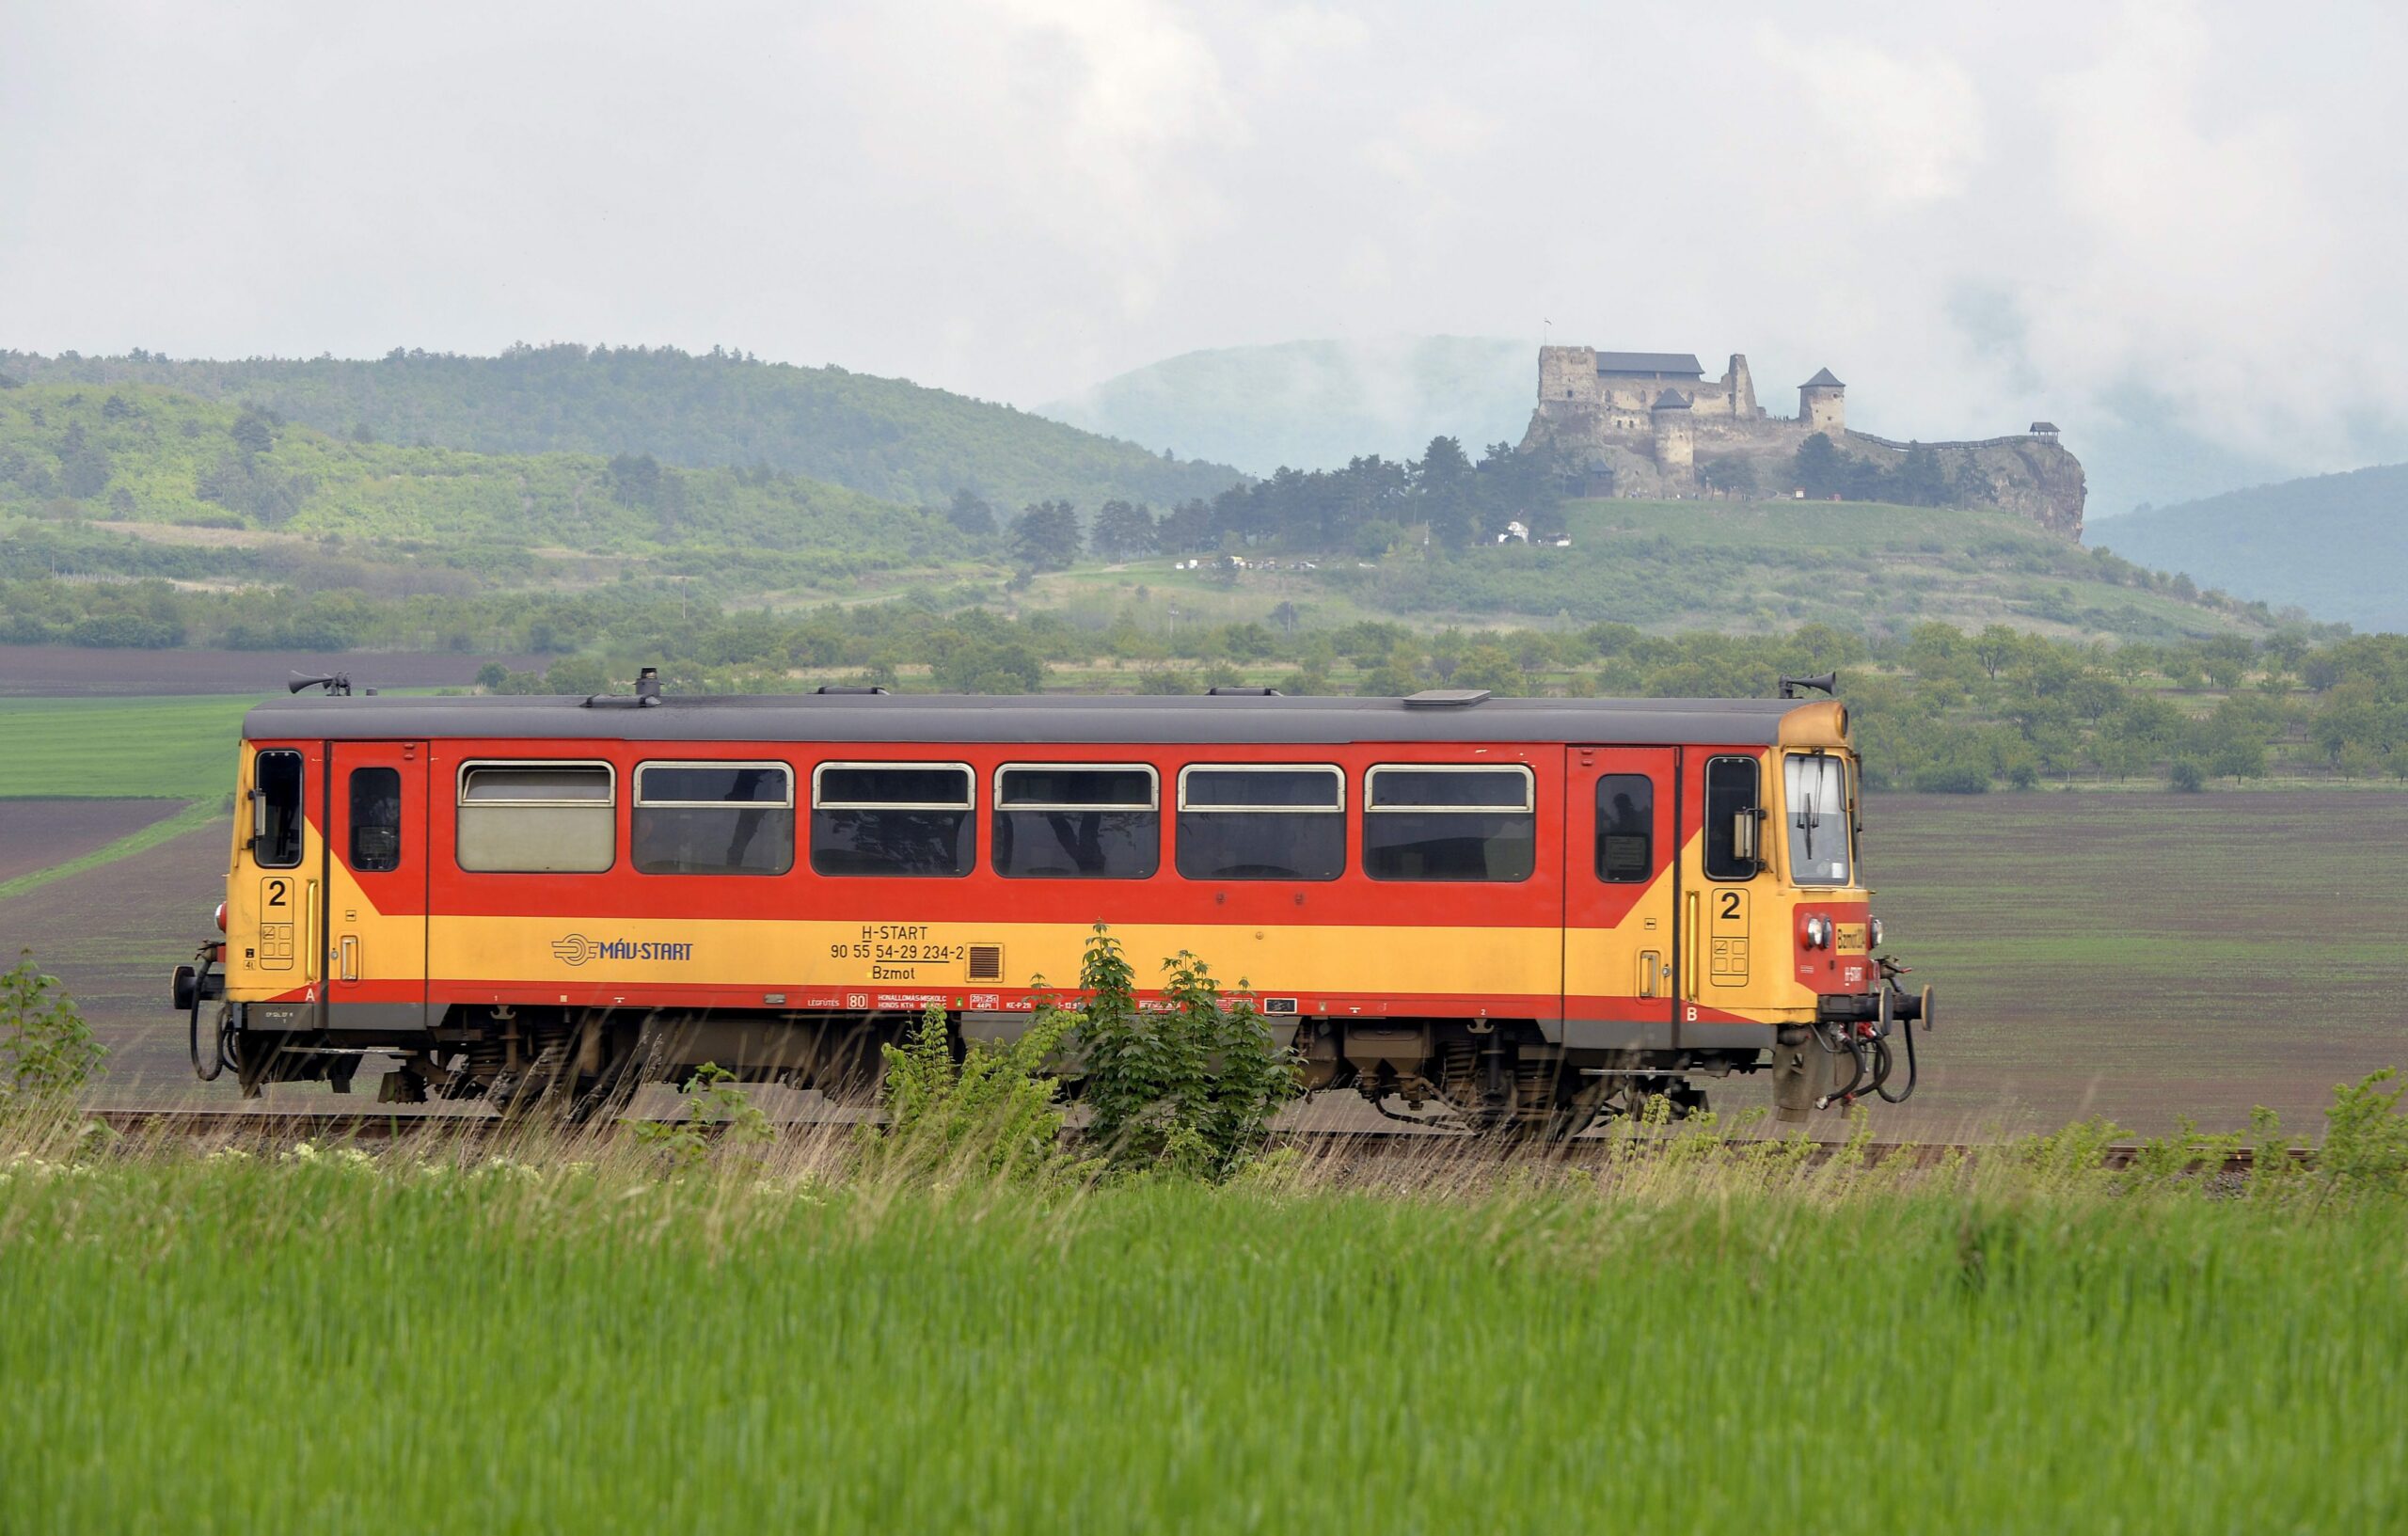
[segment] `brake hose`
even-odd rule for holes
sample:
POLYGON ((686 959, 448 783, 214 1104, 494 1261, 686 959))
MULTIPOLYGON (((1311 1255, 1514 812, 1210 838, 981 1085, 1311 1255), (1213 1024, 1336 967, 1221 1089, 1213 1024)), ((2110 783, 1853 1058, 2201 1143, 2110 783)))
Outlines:
POLYGON ((189 1017, 188 1045, 191 1062, 197 1077, 203 1082, 214 1082, 220 1076, 225 1065, 223 1028, 213 1031, 210 1066, 203 1069, 199 1041, 201 1031, 200 1017, 204 1000, 205 980, 214 963, 214 944, 203 944, 196 956, 197 968, 193 980, 189 1017))
POLYGON ((1893 1096, 1884 1087, 1877 1087, 1877 1091, 1885 1101, 1892 1104, 1901 1104, 1912 1096, 1917 1083, 1917 1067, 1913 1040, 1913 1022, 1909 1020, 1901 1020, 1900 1023, 1903 1031, 1908 1075, 1905 1088, 1893 1096))

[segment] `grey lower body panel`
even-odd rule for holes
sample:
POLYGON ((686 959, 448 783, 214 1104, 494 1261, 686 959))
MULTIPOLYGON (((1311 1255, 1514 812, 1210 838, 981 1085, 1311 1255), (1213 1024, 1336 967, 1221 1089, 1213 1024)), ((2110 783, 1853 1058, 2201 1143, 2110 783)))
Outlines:
POLYGON ((1678 1022, 1665 1018, 1643 1020, 1565 1019, 1561 1023, 1559 1042, 1567 1050, 1693 1050, 1766 1049, 1775 1043, 1775 1025, 1749 1022, 1678 1022))

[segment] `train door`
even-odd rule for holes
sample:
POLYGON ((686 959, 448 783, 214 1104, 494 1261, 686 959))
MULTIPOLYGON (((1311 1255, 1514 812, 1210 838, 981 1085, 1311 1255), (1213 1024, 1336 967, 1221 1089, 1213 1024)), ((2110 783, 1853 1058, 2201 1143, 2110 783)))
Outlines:
POLYGON ((1681 917, 1683 940, 1679 991, 1685 1047, 1721 1043, 1733 1013, 1760 1000, 1765 978, 1783 976, 1788 961, 1778 936, 1782 914, 1765 894, 1762 851, 1765 795, 1761 755, 1738 752, 1718 752, 1691 748, 1685 751, 1682 826, 1681 917))
POLYGON ((1678 863, 1679 750, 1669 747, 1574 746, 1567 754, 1565 864, 1564 1044, 1575 1049, 1663 1049, 1674 1044, 1675 999, 1680 964, 1678 863))
POLYGON ((326 1027, 335 1029, 423 1027, 427 994, 428 752, 423 742, 336 742, 331 745, 326 786, 327 868, 325 894, 326 1027))

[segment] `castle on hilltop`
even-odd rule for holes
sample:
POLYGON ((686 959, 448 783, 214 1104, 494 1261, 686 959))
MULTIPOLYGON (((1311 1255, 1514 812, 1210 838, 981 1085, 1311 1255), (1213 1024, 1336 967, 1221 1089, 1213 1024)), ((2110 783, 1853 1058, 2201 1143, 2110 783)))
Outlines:
MULTIPOLYGON (((1521 449, 1552 453, 1573 469, 1591 493, 1668 499, 1692 496, 1735 478, 1755 484, 1759 495, 1785 495, 1798 450, 1818 433, 1841 451, 1892 467, 1914 446, 1851 431, 1846 425, 1846 386, 1826 367, 1799 386, 1796 416, 1771 417, 1758 402, 1747 358, 1734 353, 1719 379, 1708 380, 1696 355, 1600 351, 1585 346, 1545 346, 1540 351, 1537 404, 1521 449)), ((2085 489, 2081 464, 2059 443, 2053 423, 2036 422, 2024 434, 1981 440, 1925 444, 1970 501, 2012 510, 2068 537, 2080 537, 2085 489)))

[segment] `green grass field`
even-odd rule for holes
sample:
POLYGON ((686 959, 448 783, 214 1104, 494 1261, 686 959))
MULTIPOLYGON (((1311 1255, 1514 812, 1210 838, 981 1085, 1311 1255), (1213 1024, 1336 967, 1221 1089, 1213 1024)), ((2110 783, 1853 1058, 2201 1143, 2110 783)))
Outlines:
POLYGON ((103 799, 111 798, 221 799, 232 790, 241 716, 260 700, 254 695, 131 698, 0 698, 0 799, 103 799))
POLYGON ((1867 1170, 1688 1164, 1595 1177, 1542 1170, 1484 1187, 1348 1192, 1324 1180, 1212 1190, 1153 1181, 1051 1195, 852 1180, 784 1150, 676 1177, 613 1148, 594 1162, 480 1163, 481 1155, 201 1162, 178 1152, 71 1165, 0 1160, 0 1379, 9 1383, 10 1430, 0 1440, 0 1529, 715 1530, 2376 1530, 2408 1519, 2408 1304, 2396 1197, 2210 1199, 2193 1190, 2115 1194, 2095 1178, 1977 1168, 1909 1180, 1867 1170))

